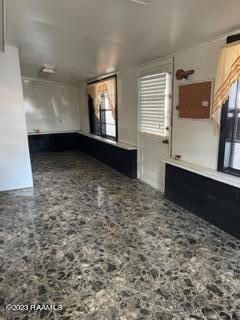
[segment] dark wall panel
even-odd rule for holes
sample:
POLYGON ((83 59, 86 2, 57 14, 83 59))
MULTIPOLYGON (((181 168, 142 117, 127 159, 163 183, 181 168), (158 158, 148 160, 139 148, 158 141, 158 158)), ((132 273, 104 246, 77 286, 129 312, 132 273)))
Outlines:
POLYGON ((78 149, 78 134, 76 133, 60 133, 56 134, 52 134, 32 135, 28 135, 30 153, 49 152, 56 152, 61 151, 78 149))
POLYGON ((137 150, 129 150, 118 147, 92 138, 84 135, 79 134, 80 144, 80 149, 101 161, 125 175, 131 178, 137 178, 137 150))
POLYGON ((199 216, 240 239, 240 189, 218 181, 196 174, 169 164, 167 164, 166 171, 166 181, 165 194, 166 198, 174 202, 199 216))

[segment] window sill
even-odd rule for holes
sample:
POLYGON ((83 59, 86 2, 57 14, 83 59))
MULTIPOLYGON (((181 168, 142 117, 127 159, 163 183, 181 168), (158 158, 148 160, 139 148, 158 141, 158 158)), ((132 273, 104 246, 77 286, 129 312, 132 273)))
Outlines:
POLYGON ((229 168, 225 168, 225 169, 221 171, 221 172, 234 176, 238 178, 240 178, 240 171, 238 170, 233 169, 229 168))
POLYGON ((232 186, 235 187, 240 188, 240 178, 229 174, 210 169, 200 166, 181 160, 176 160, 172 158, 168 158, 170 159, 167 159, 166 163, 186 170, 195 173, 212 179, 232 186))
POLYGON ((37 132, 33 131, 29 132, 28 133, 29 136, 38 135, 45 135, 56 134, 71 133, 76 133, 76 130, 68 130, 66 131, 43 131, 37 132))
POLYGON ((94 139, 96 140, 103 141, 101 142, 107 143, 120 148, 128 150, 137 150, 137 147, 128 144, 115 141, 114 141, 110 139, 104 138, 97 135, 96 135, 82 131, 78 131, 78 133, 94 139))

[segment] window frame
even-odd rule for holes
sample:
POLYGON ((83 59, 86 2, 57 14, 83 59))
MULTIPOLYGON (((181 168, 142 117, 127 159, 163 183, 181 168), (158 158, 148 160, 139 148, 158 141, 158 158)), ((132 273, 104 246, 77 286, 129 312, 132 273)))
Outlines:
POLYGON ((113 75, 107 76, 100 79, 88 82, 87 81, 87 85, 90 85, 105 81, 106 80, 113 79, 114 77, 115 81, 115 119, 116 135, 115 137, 104 134, 102 128, 102 121, 101 119, 102 115, 102 111, 100 107, 100 134, 96 133, 94 134, 105 139, 111 140, 117 142, 118 142, 118 92, 117 88, 118 88, 117 78, 117 74, 115 74, 113 75))
MULTIPOLYGON (((228 116, 229 98, 222 107, 221 115, 220 132, 219 146, 218 161, 218 171, 235 176, 240 177, 240 170, 231 168, 229 166, 225 166, 225 155, 226 143, 228 139, 229 129, 227 125, 228 116)), ((235 42, 240 40, 240 34, 236 34, 228 37, 227 38, 226 42, 227 44, 235 42)), ((231 139, 230 143, 233 144, 233 139, 234 137, 232 133, 231 135, 231 139)), ((240 84, 240 80, 238 80, 239 82, 239 86, 240 84)), ((235 117, 236 115, 238 113, 235 113, 235 117)), ((231 147, 231 153, 232 151, 233 147, 232 149, 231 147)), ((236 121, 236 119, 233 120, 236 121)), ((234 128, 231 129, 234 130, 234 128)))
MULTIPOLYGON (((219 146, 218 167, 218 171, 233 175, 239 177, 240 177, 240 170, 231 168, 232 167, 226 166, 225 165, 225 158, 226 142, 230 142, 231 144, 235 143, 234 134, 232 131, 231 135, 231 139, 229 141, 228 137, 229 133, 228 123, 228 110, 229 100, 223 105, 221 115, 220 139, 219 146)), ((236 121, 235 116, 236 118, 236 115, 240 114, 240 110, 239 112, 234 112, 234 122, 236 121)), ((233 151, 233 147, 231 146, 231 152, 233 151)), ((234 128, 231 130, 234 131, 234 128)))
MULTIPOLYGON (((101 137, 103 137, 109 139, 114 139, 115 141, 116 133, 116 120, 115 120, 115 124, 107 123, 106 120, 106 113, 109 112, 111 113, 113 111, 109 108, 107 108, 104 104, 104 107, 103 108, 101 103, 100 110, 100 127, 101 137), (115 127, 115 137, 107 134, 105 133, 103 133, 103 131, 107 132, 107 125, 111 125, 115 127)), ((116 119, 116 110, 115 112, 115 117, 116 119)))

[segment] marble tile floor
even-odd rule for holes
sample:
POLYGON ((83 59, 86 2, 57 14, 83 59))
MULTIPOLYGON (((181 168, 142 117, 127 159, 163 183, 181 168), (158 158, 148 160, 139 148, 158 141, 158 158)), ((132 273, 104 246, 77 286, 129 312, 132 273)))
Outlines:
POLYGON ((56 319, 65 320, 170 320, 174 319, 211 320, 240 320, 240 242, 227 234, 179 207, 165 200, 160 193, 139 181, 129 179, 81 152, 66 152, 34 155, 32 159, 35 189, 0 193, 0 319, 14 320, 56 319), (25 306, 29 309, 30 305, 40 305, 42 310, 11 310, 18 306, 25 306), (57 307, 62 304, 62 310, 44 310, 45 304, 57 307))

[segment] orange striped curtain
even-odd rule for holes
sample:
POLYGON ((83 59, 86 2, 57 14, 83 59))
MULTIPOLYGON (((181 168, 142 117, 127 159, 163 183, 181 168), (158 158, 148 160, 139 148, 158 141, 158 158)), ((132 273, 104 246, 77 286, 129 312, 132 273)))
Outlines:
POLYGON ((212 110, 211 112, 211 116, 220 126, 221 116, 221 111, 223 104, 227 101, 232 86, 236 80, 240 79, 240 42, 227 45, 221 50, 219 61, 216 80, 215 85, 215 90, 212 110))

